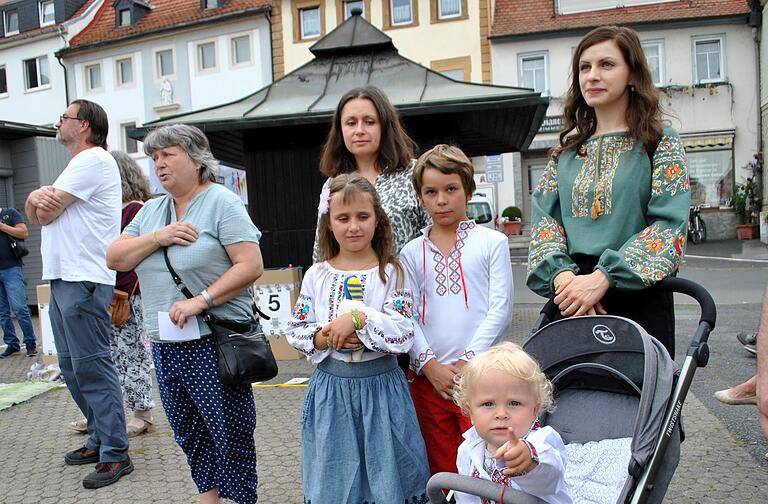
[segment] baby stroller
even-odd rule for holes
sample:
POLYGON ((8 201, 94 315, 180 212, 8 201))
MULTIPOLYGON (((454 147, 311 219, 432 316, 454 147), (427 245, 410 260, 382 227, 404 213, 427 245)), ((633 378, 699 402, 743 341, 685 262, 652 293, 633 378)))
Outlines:
MULTIPOLYGON (((614 464, 624 482, 617 503, 661 503, 679 460, 682 435, 680 413, 696 368, 706 366, 709 354, 707 339, 715 326, 716 310, 713 299, 703 287, 686 279, 668 278, 653 287, 665 291, 683 293, 694 298, 700 304, 701 316, 681 369, 677 368, 664 347, 637 324, 625 318, 607 315, 563 319, 550 323, 557 310, 552 300, 544 307, 531 335, 522 347, 539 362, 554 387, 556 410, 540 418, 542 425, 549 425, 559 432, 569 451, 588 443, 591 450, 603 440, 627 439, 626 465, 614 464)), ((485 480, 449 473, 437 473, 428 481, 427 494, 432 504, 444 504, 446 500, 442 490, 451 489, 504 504, 545 502, 535 497, 507 488, 500 502, 503 486, 485 480)), ((572 470, 569 462, 566 479, 572 470)))

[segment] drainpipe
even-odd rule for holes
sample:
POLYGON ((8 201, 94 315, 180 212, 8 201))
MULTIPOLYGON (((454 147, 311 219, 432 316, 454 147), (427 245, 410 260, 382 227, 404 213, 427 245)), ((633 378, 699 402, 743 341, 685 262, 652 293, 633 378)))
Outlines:
MULTIPOLYGON (((65 109, 69 106, 70 100, 69 102, 68 82, 67 69, 62 62, 60 55, 54 53, 55 56, 59 64, 63 69, 64 73, 64 82, 65 96, 66 102, 64 107, 65 109)), ((61 24, 58 27, 58 34, 63 39, 65 49, 69 44, 64 36, 63 30, 61 24)))

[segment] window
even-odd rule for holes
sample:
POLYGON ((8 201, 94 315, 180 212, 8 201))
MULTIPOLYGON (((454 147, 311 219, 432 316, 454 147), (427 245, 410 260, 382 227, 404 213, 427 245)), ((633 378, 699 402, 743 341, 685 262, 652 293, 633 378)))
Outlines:
POLYGON ((102 83, 101 64, 94 64, 85 66, 85 70, 86 88, 89 91, 99 91, 102 87, 102 83))
POLYGON ((7 82, 6 68, 3 64, 1 67, 0 65, 0 95, 5 95, 8 93, 7 82))
POLYGON ((580 12, 585 12, 643 5, 665 3, 680 0, 556 0, 557 13, 562 14, 568 14, 580 12))
POLYGON ((218 0, 203 0, 204 5, 204 9, 213 9, 217 7, 218 7, 218 0))
POLYGON ((364 17, 366 13, 364 2, 361 0, 343 0, 344 16, 344 20, 348 19, 352 14, 352 10, 356 8, 360 9, 364 17))
POLYGON ((722 37, 702 37, 698 38, 694 38, 694 83, 700 83, 715 82, 725 80, 725 67, 723 45, 724 41, 722 37))
POLYGON ((689 169, 691 198, 693 205, 702 204, 707 204, 711 206, 729 206, 733 196, 733 149, 727 150, 707 150, 697 151, 687 150, 687 154, 689 169))
POLYGON ((5 11, 4 21, 5 25, 5 35, 7 36, 16 34, 19 32, 18 13, 16 9, 5 11))
POLYGON ((664 71, 665 62, 664 61, 664 42, 660 40, 655 41, 645 41, 641 43, 653 78, 653 83, 657 86, 663 86, 665 82, 664 71))
POLYGON ((126 27, 131 25, 131 16, 130 9, 120 9, 118 12, 118 26, 122 27, 126 27))
POLYGON ((128 136, 128 128, 135 128, 136 124, 135 122, 129 122, 127 123, 123 123, 120 125, 122 141, 122 147, 125 152, 130 154, 138 152, 138 141, 128 136))
POLYGON ((462 14, 461 4, 461 0, 438 0, 438 6, 439 10, 438 15, 439 19, 458 17, 462 14))
POLYGON ((391 25, 399 25, 410 24, 414 21, 412 0, 389 0, 391 11, 391 25))
POLYGON ((197 45, 198 71, 214 70, 217 66, 216 59, 216 45, 213 41, 211 42, 202 43, 197 45))
POLYGON ((321 34, 320 23, 320 9, 319 6, 310 8, 302 9, 300 11, 301 21, 300 19, 301 29, 301 39, 313 38, 318 36, 321 34))
POLYGON ((435 23, 468 19, 468 4, 467 0, 430 0, 430 22, 434 24, 435 23))
POLYGON ((231 38, 231 61, 233 66, 251 63, 251 40, 250 35, 244 35, 231 38))
POLYGON ((40 26, 44 26, 56 23, 55 22, 55 17, 54 0, 46 0, 39 3, 40 26))
POLYGON ((452 58, 440 60, 433 60, 430 65, 431 69, 456 80, 463 81, 470 81, 471 75, 471 60, 469 56, 462 57, 452 58))
POLYGON ((158 80, 164 77, 169 77, 174 75, 174 55, 172 49, 167 49, 156 52, 156 72, 158 80))
POLYGON ((46 87, 50 85, 50 78, 48 60, 47 56, 42 56, 23 61, 25 76, 25 89, 30 90, 46 87))
POLYGON ((133 83, 134 79, 133 77, 132 58, 124 58, 116 60, 117 79, 117 83, 118 87, 125 86, 133 83))
POLYGON ((518 68, 519 78, 518 82, 521 87, 531 88, 545 95, 549 94, 547 53, 529 53, 518 55, 518 68))

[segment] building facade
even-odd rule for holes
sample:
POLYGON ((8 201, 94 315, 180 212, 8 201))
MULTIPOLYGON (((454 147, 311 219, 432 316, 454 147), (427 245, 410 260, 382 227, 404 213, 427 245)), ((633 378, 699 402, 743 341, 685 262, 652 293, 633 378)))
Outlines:
POLYGON ((562 124, 563 98, 569 85, 570 59, 580 38, 593 27, 608 24, 627 25, 637 30, 661 96, 667 120, 682 136, 689 157, 693 202, 706 207, 704 216, 713 239, 735 236, 735 222, 731 206, 735 184, 744 182, 760 149, 759 110, 758 42, 747 2, 740 0, 701 0, 695 3, 666 0, 533 0, 527 2, 497 0, 491 40, 494 83, 535 88, 552 98, 545 122, 529 149, 517 159, 515 174, 520 183, 515 186, 516 200, 521 202, 524 216, 530 216, 530 193, 547 161, 548 150, 557 144, 557 134, 562 124))
POLYGON ((0 119, 38 125, 53 125, 58 115, 67 107, 67 94, 65 72, 56 59, 55 52, 66 46, 68 40, 79 33, 93 17, 104 0, 2 0, 0 6, 0 119))
POLYGON ((363 17, 388 35, 403 56, 458 80, 486 83, 491 83, 490 46, 488 38, 490 31, 490 0, 274 0, 272 12, 273 26, 273 45, 275 56, 275 79, 313 59, 309 47, 323 36, 333 30, 351 15, 353 9, 361 9, 363 17))
POLYGON ((108 113, 110 122, 109 147, 131 153, 151 176, 150 161, 141 152, 141 145, 127 135, 130 128, 161 118, 222 104, 256 92, 272 81, 271 29, 268 18, 269 4, 268 0, 154 0, 150 3, 140 0, 118 0, 105 3, 96 15, 92 23, 58 53, 65 65, 71 95, 86 98, 102 105, 108 113))

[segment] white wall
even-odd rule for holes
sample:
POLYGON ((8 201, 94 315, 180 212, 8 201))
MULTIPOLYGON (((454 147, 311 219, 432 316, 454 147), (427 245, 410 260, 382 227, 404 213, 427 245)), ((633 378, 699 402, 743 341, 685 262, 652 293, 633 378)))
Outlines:
POLYGON ((62 41, 56 36, 51 36, 0 50, 0 65, 6 65, 8 92, 0 101, 0 119, 40 125, 54 123, 58 117, 67 107, 64 86, 64 74, 53 53, 62 47, 62 41), (38 57, 43 55, 47 56, 50 85, 32 90, 25 90, 25 77, 23 65, 24 60, 38 57))

